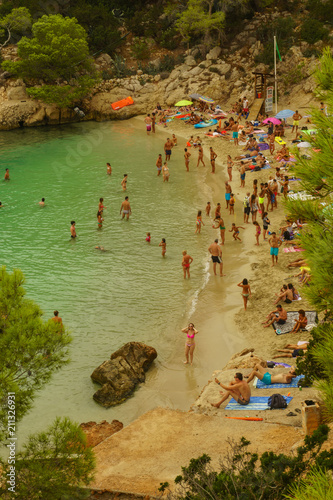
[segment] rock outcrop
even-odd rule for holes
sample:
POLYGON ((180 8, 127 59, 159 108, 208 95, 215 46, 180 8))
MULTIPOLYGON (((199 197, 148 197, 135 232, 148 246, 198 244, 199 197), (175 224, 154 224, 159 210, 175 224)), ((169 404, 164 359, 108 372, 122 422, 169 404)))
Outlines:
POLYGON ((138 384, 145 382, 145 373, 157 356, 157 352, 154 348, 139 342, 130 342, 112 354, 110 360, 103 362, 99 367, 95 369, 91 376, 92 380, 104 386, 93 395, 94 400, 103 406, 108 407, 119 404, 125 400, 131 395, 138 384))
POLYGON ((92 421, 85 423, 81 423, 80 426, 83 431, 86 435, 87 439, 87 447, 94 447, 96 446, 110 436, 121 430, 123 428, 123 424, 119 420, 114 420, 110 423, 104 420, 98 424, 92 421))

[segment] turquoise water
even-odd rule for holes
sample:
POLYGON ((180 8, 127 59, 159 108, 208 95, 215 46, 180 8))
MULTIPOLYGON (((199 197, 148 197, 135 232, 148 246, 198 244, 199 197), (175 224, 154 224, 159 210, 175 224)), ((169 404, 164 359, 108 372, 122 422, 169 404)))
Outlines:
MULTIPOLYGON (((2 238, 0 253, 1 261, 9 270, 20 268, 25 273, 28 296, 39 304, 48 319, 57 308, 65 324, 72 331, 71 362, 57 373, 36 398, 34 408, 19 427, 22 434, 46 427, 56 416, 71 416, 74 420, 81 421, 117 418, 128 423, 145 410, 164 403, 173 406, 173 402, 164 387, 159 391, 157 379, 161 370, 172 366, 175 353, 184 342, 178 331, 193 311, 199 291, 203 288, 207 278, 207 249, 212 233, 194 235, 197 210, 204 209, 207 200, 202 198, 203 168, 197 169, 193 160, 190 173, 185 172, 182 146, 175 147, 170 164, 170 182, 166 183, 158 176, 155 164, 158 154, 162 152, 166 136, 160 132, 148 138, 140 121, 133 120, 127 122, 85 123, 53 128, 25 129, 0 133, 0 145, 2 153, 2 179, 5 169, 9 167, 11 180, 0 182, 0 200, 4 206, 0 211, 2 238), (90 379, 92 370, 128 341, 142 341, 157 348, 158 359, 150 377, 155 383, 152 393, 148 383, 125 404, 106 410, 95 403, 91 397, 97 388, 90 379), (119 212, 124 196, 120 183, 124 173, 128 173, 127 191, 133 212, 129 221, 120 220, 119 212), (184 248, 194 258, 190 281, 183 280, 181 261, 184 248), (98 230, 96 214, 100 197, 104 197, 105 210, 103 228, 98 230), (75 220, 78 237, 75 241, 70 239, 70 220, 75 220), (166 237, 167 253, 163 260, 159 246, 162 237, 166 237), (112 164, 112 176, 106 176, 106 161, 112 164), (152 241, 150 245, 145 242, 146 231, 151 231, 152 241), (47 202, 45 208, 37 205, 43 196, 47 202), (96 245, 103 245, 107 252, 95 250, 96 245)), ((188 375, 183 375, 183 367, 179 366, 183 380, 186 386, 188 375)))

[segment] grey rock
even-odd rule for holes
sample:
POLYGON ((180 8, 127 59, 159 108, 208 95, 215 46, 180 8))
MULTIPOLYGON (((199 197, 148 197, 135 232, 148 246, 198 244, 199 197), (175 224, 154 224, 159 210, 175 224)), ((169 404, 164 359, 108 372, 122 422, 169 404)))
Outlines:
POLYGON ((221 47, 215 46, 217 47, 212 48, 206 56, 206 59, 209 60, 217 59, 220 55, 222 50, 221 47))
POLYGON ((184 61, 186 65, 191 66, 191 67, 196 66, 197 63, 194 57, 192 56, 187 56, 184 61))

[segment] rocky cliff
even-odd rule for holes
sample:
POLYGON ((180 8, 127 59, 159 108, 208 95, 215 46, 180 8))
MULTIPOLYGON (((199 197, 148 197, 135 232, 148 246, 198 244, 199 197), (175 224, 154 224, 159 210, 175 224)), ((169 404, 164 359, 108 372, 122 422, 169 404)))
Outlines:
MULTIPOLYGON (((271 73, 268 66, 255 64, 255 59, 264 48, 256 35, 259 27, 267 20, 265 15, 259 15, 246 25, 246 29, 236 36, 228 47, 215 47, 208 52, 203 60, 199 60, 199 56, 202 52, 201 47, 196 47, 186 52, 184 62, 170 73, 152 76, 138 70, 136 75, 124 79, 115 78, 102 81, 83 102, 81 106, 85 114, 84 120, 96 120, 125 119, 151 111, 159 101, 162 106, 169 106, 192 93, 201 93, 213 98, 226 110, 240 97, 246 95, 251 103, 254 97, 254 71, 271 73), (111 103, 129 96, 133 97, 134 105, 115 111, 111 107, 111 103)), ((49 106, 28 97, 23 80, 14 80, 4 72, 0 77, 0 129, 6 130, 26 126, 33 126, 64 123, 83 120, 71 109, 60 110, 55 106, 49 106)), ((293 46, 278 64, 278 89, 279 99, 287 103, 295 95, 303 94, 305 104, 311 99, 315 86, 315 81, 311 75, 319 62, 314 55, 307 59, 304 55, 309 47, 307 43, 302 42, 297 46, 293 46)), ((96 61, 96 67, 105 74, 112 71, 113 63, 109 54, 101 54, 96 61)), ((17 59, 17 50, 14 45, 3 49, 3 59, 17 59)), ((317 42, 316 47, 320 48, 323 42, 317 42)))

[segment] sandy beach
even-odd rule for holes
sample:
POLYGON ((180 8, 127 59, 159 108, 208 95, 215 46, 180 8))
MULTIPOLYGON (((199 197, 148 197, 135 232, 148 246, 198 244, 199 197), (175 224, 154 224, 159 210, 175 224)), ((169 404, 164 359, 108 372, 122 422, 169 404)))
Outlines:
MULTIPOLYGON (((259 184, 275 177, 275 167, 279 165, 267 149, 264 153, 272 167, 258 172, 246 172, 245 188, 240 188, 240 178, 236 162, 233 168, 232 190, 236 197, 235 214, 231 216, 225 208, 225 192, 224 183, 228 179, 226 161, 228 153, 233 159, 242 152, 242 146, 235 146, 232 139, 215 138, 204 135, 208 129, 197 129, 180 121, 174 120, 167 124, 167 128, 158 127, 157 132, 161 130, 176 134, 178 141, 177 149, 183 150, 191 135, 200 137, 204 151, 206 167, 199 165, 199 169, 205 169, 205 185, 201 188, 212 193, 211 205, 213 214, 218 201, 222 207, 221 213, 226 227, 226 241, 223 247, 224 277, 214 276, 212 272, 207 286, 200 295, 196 309, 191 319, 209 340, 202 341, 198 339, 195 355, 195 363, 199 357, 202 364, 207 362, 213 370, 222 368, 235 352, 246 347, 254 348, 257 355, 264 359, 268 360, 287 343, 296 343, 300 340, 307 340, 309 336, 308 332, 277 336, 272 327, 264 328, 261 324, 268 313, 276 308, 273 303, 283 284, 292 283, 298 290, 302 299, 282 306, 288 311, 311 310, 294 275, 298 272, 298 268, 288 269, 286 264, 300 257, 301 253, 283 253, 284 244, 280 249, 278 265, 272 267, 268 241, 264 241, 261 233, 259 246, 255 245, 255 227, 251 221, 251 214, 245 230, 240 233, 243 242, 233 241, 232 234, 228 232, 232 222, 243 226, 243 201, 247 192, 253 192, 253 180, 257 179, 259 184), (243 308, 241 289, 236 285, 244 278, 248 278, 252 291, 252 297, 249 301, 247 312, 243 308), (209 147, 213 147, 218 156, 216 162, 216 173, 212 175, 209 157, 209 147)), ((281 226, 285 225, 286 219, 284 211, 283 195, 278 195, 278 209, 269 212, 270 225, 269 230, 279 234, 281 226)), ((213 217, 208 221, 205 213, 203 219, 206 225, 202 228, 202 232, 211 232, 211 239, 220 238, 219 230, 212 230, 213 217)), ((198 153, 196 149, 191 147, 190 169, 196 169, 198 153)), ((285 133, 287 146, 291 148, 291 141, 295 135, 289 127, 285 133)), ((297 181, 289 183, 289 189, 297 189, 297 181)), ((258 220, 262 230, 261 216, 258 212, 258 220)), ((305 124, 306 119, 300 121, 300 127, 305 124)), ((275 152, 281 148, 276 144, 275 152)))

